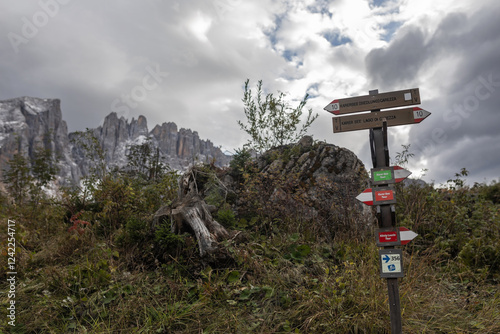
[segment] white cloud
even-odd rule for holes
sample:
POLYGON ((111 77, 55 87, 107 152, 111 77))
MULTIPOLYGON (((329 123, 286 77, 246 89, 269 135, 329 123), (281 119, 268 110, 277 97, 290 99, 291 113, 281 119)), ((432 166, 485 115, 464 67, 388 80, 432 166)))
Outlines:
POLYGON ((203 42, 208 42, 207 34, 212 24, 212 19, 205 15, 201 11, 197 11, 195 15, 192 19, 188 21, 188 27, 189 29, 197 39, 203 42))

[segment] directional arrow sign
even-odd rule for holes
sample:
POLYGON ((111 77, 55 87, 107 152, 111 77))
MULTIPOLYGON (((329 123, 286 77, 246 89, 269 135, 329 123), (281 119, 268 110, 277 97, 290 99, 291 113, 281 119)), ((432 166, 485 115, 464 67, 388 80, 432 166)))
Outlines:
POLYGON ((388 246, 396 246, 401 245, 400 234, 400 230, 394 227, 392 228, 381 228, 376 230, 376 236, 377 246, 383 247, 388 246))
POLYGON ((389 186, 389 187, 368 188, 355 198, 367 205, 395 204, 396 202, 395 189, 389 186))
POLYGON ((333 129, 334 133, 360 130, 378 127, 382 127, 385 120, 388 127, 393 126, 415 124, 419 123, 430 115, 431 113, 418 107, 411 107, 413 108, 396 109, 385 111, 366 113, 361 114, 337 117, 333 117, 333 129))
POLYGON ((410 89, 377 94, 340 99, 335 99, 323 109, 336 115, 380 109, 421 104, 420 103, 419 88, 410 89))
POLYGON ((411 172, 398 166, 393 166, 389 167, 373 168, 371 171, 371 179, 372 185, 389 184, 398 183, 402 181, 410 175, 411 175, 411 172))
POLYGON ((408 243, 415 238, 418 234, 404 227, 399 227, 401 243, 401 245, 404 245, 408 243))
POLYGON ((391 228, 381 228, 376 230, 376 236, 377 246, 381 247, 390 246, 406 245, 418 235, 418 234, 412 231, 407 228, 403 227, 396 228, 395 226, 391 228))
POLYGON ((404 277, 402 259, 402 249, 384 249, 383 250, 379 250, 380 268, 381 277, 404 277))

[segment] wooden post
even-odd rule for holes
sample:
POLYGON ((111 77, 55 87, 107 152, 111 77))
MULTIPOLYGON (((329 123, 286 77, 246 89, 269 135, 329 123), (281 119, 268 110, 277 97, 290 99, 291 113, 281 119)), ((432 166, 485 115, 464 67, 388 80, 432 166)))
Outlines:
MULTIPOLYGON (((374 168, 384 167, 388 167, 389 161, 389 155, 387 141, 387 126, 370 129, 370 143, 372 150, 372 159, 374 168)), ((398 334, 402 333, 402 325, 400 299, 399 293, 398 280, 397 278, 386 278, 387 282, 389 303, 391 324, 391 334, 398 334)), ((379 228, 387 228, 394 227, 396 224, 394 217, 391 210, 391 204, 384 205, 380 205, 379 228)), ((368 93, 373 96, 378 94, 378 90, 373 90, 368 93)), ((384 249, 394 248, 394 246, 386 246, 384 249)), ((379 112, 380 108, 375 110, 371 112, 379 112)))

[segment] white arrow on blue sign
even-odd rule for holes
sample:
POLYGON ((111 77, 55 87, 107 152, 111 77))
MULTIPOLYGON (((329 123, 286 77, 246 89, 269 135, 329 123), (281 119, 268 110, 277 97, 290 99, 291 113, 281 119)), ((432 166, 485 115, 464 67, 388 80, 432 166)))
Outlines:
POLYGON ((383 249, 379 251, 380 267, 380 271, 381 277, 391 278, 398 277, 404 277, 403 269, 402 256, 402 249, 383 249))

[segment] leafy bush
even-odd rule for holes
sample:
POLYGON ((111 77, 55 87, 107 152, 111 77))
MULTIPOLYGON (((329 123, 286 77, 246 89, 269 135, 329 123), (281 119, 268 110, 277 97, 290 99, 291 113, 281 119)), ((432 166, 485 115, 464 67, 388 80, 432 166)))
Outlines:
POLYGON ((484 185, 482 186, 484 190, 483 190, 485 198, 485 199, 490 201, 494 204, 499 204, 500 202, 500 182, 496 181, 495 181, 490 185, 484 185))
POLYGON ((421 186, 414 184, 407 186, 399 185, 397 192, 397 206, 396 213, 401 226, 406 226, 421 236, 413 241, 413 249, 433 255, 438 263, 446 264, 449 269, 461 273, 472 273, 487 269, 489 277, 499 272, 500 256, 500 248, 497 241, 500 237, 500 215, 498 211, 498 207, 485 196, 489 187, 484 185, 477 185, 471 188, 466 185, 464 177, 468 172, 463 168, 460 173, 456 173, 454 178, 449 180, 448 187, 435 189, 432 185, 421 186))
POLYGON ((248 133, 251 138, 247 144, 248 147, 259 152, 263 152, 275 147, 295 142, 305 134, 310 126, 318 116, 318 114, 312 115, 312 109, 309 109, 305 122, 301 124, 302 110, 307 102, 308 96, 307 93, 297 107, 291 108, 285 100, 285 94, 281 91, 276 98, 271 92, 263 98, 262 79, 257 83, 257 94, 254 98, 252 91, 249 87, 249 79, 245 83, 243 102, 244 104, 244 112, 247 119, 247 124, 237 121, 242 130, 248 133), (299 124, 302 126, 298 129, 299 124))

